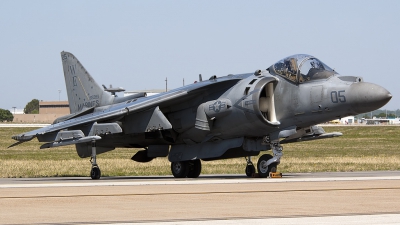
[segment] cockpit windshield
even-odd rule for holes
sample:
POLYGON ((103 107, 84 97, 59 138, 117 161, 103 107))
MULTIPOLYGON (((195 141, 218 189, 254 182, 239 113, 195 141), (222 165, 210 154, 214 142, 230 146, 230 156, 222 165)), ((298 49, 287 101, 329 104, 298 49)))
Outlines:
POLYGON ((320 79, 327 79, 337 73, 325 64, 316 58, 312 56, 303 54, 297 54, 299 55, 294 55, 281 60, 273 65, 269 68, 270 72, 274 72, 279 75, 293 82, 300 83, 320 79))

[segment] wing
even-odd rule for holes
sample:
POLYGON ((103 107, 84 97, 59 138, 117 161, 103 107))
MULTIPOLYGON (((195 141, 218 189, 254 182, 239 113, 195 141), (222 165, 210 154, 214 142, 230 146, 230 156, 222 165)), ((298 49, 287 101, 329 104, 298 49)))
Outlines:
MULTIPOLYGON (((114 121, 125 116, 147 110, 158 106, 163 107, 181 103, 197 96, 200 94, 209 92, 216 89, 222 88, 226 89, 234 85, 246 75, 232 75, 209 80, 189 85, 163 93, 149 97, 133 99, 117 104, 95 108, 93 112, 79 116, 72 116, 70 119, 48 126, 11 137, 18 142, 9 147, 11 147, 23 142, 31 140, 36 137, 41 141, 52 142, 62 140, 71 139, 78 140, 84 137, 79 131, 75 131, 75 133, 67 133, 63 132, 61 136, 56 134, 62 130, 70 130, 78 126, 88 124, 92 124, 96 122, 114 121)), ((121 128, 115 128, 115 123, 108 128, 115 132, 122 132, 121 128)), ((91 133, 93 134, 94 130, 99 129, 99 127, 92 127, 91 133)), ((76 142, 72 142, 69 144, 76 144, 76 142)), ((86 141, 90 141, 89 137, 86 141)))

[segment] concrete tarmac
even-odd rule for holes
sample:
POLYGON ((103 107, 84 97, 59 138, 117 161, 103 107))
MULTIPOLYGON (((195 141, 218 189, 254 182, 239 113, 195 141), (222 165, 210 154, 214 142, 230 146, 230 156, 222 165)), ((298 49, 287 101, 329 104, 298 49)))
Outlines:
POLYGON ((400 224, 400 171, 387 171, 383 172, 312 173, 296 174, 284 174, 284 178, 248 178, 243 175, 208 175, 195 179, 176 179, 171 176, 153 177, 104 177, 98 181, 87 178, 38 178, 0 179, 0 224, 127 224, 131 223, 178 224, 198 224, 202 223, 233 224, 267 223, 272 224, 334 224, 378 224, 400 224))

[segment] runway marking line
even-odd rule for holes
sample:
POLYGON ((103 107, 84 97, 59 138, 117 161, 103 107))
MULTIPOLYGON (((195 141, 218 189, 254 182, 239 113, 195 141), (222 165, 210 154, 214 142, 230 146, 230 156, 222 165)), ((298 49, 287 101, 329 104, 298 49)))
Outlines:
POLYGON ((380 190, 400 190, 400 187, 391 187, 387 188, 342 188, 320 189, 311 189, 313 190, 306 189, 302 189, 298 190, 294 189, 290 190, 275 190, 269 191, 271 190, 259 191, 220 191, 198 192, 193 192, 181 193, 173 192, 167 193, 169 192, 151 193, 138 193, 116 194, 106 194, 72 195, 58 195, 48 196, 44 195, 40 196, 11 196, 5 197, 0 196, 0 199, 25 199, 48 198, 63 198, 86 197, 107 197, 138 196, 150 196, 173 195, 197 195, 220 194, 229 194, 234 193, 239 194, 262 193, 277 193, 300 192, 317 192, 340 191, 357 191, 380 190))

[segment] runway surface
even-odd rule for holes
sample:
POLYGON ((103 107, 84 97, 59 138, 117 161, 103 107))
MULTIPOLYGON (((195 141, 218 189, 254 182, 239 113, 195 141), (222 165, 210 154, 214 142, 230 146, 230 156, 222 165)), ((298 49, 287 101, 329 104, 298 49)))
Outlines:
POLYGON ((138 224, 201 224, 205 223, 222 224, 370 224, 400 224, 400 171, 386 171, 384 172, 364 172, 284 174, 284 178, 248 178, 243 175, 209 175, 194 179, 176 179, 171 176, 151 177, 105 177, 95 181, 85 177, 79 178, 65 177, 61 178, 11 179, 0 179, 0 224, 138 224))

